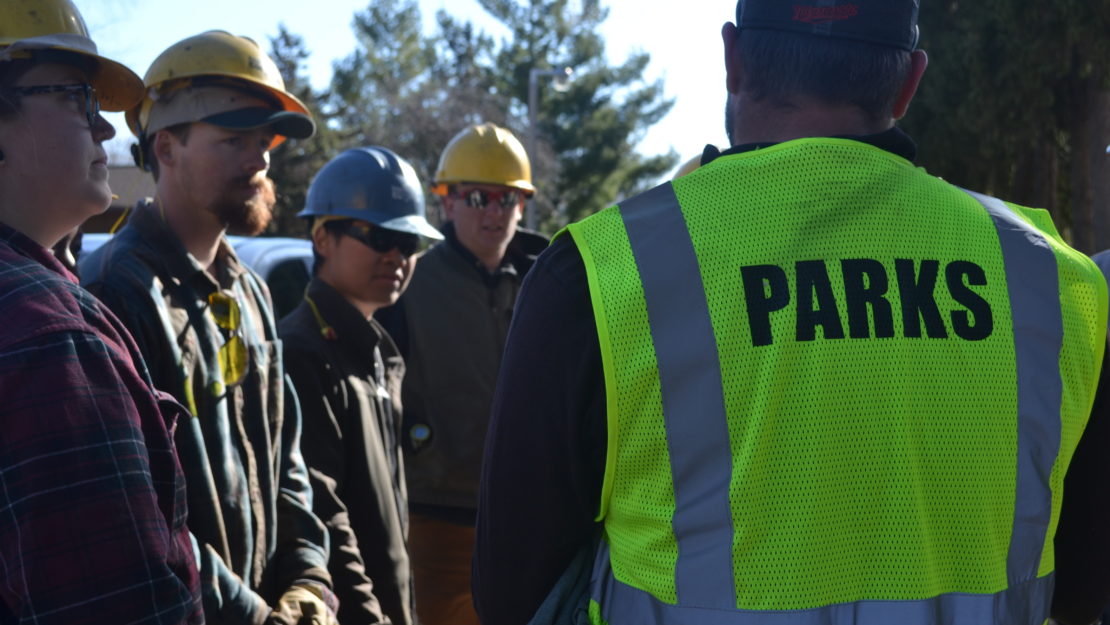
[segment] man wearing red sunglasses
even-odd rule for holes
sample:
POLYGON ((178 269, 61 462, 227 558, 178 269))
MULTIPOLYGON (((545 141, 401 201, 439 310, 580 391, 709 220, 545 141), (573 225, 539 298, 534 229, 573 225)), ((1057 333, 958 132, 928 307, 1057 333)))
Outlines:
POLYGON ((547 242, 544 237, 517 228, 526 198, 534 193, 529 160, 520 142, 508 130, 489 123, 465 128, 446 146, 437 168, 434 191, 443 197, 445 241, 423 254, 411 284, 398 305, 383 310, 379 317, 405 357, 406 374, 403 386, 405 460, 412 514, 409 541, 416 587, 417 612, 425 625, 478 623, 470 599, 470 568, 480 470, 488 417, 507 332, 523 277, 547 242))

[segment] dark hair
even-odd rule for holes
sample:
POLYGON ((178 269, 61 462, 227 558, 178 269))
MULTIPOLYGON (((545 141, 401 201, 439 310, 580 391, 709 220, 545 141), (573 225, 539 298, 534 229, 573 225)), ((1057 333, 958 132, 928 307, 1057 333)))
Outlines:
MULTIPOLYGON (((312 275, 317 276, 320 268, 326 260, 316 251, 313 235, 313 226, 315 219, 308 221, 307 231, 309 241, 313 242, 312 249, 313 256, 312 275)), ((338 239, 342 234, 343 229, 347 227, 351 219, 338 219, 325 222, 321 227, 327 231, 333 238, 338 239)))
MULTIPOLYGON (((157 181, 160 175, 158 162, 152 151, 153 142, 157 134, 143 138, 137 146, 133 145, 133 156, 139 156, 134 152, 141 151, 142 163, 136 157, 136 165, 142 166, 145 163, 145 169, 151 172, 155 181, 157 181)), ((187 143, 190 133, 191 123, 187 122, 165 128, 164 130, 170 133, 183 145, 187 143)))
POLYGON ((738 42, 742 61, 742 83, 739 89, 756 101, 769 101, 773 104, 787 105, 799 97, 808 97, 828 105, 856 105, 876 122, 890 117, 894 102, 910 71, 910 53, 896 48, 843 39, 837 39, 776 31, 744 29, 738 42))
POLYGON ((18 94, 8 90, 18 79, 35 65, 34 59, 18 59, 12 61, 0 63, 0 119, 7 119, 17 114, 21 107, 21 101, 18 94))

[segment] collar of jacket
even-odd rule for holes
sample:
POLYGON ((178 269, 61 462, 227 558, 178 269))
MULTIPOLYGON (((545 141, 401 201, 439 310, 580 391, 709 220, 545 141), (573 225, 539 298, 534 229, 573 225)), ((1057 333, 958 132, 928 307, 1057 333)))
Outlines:
POLYGON ((491 274, 476 256, 458 240, 453 222, 447 221, 439 229, 444 234, 445 243, 485 276, 496 275, 500 273, 514 273, 518 275, 523 275, 530 269, 536 258, 549 244, 548 238, 539 233, 518 226, 515 233, 508 246, 499 271, 491 274), (506 271, 506 266, 511 267, 512 271, 506 271))
MULTIPOLYGON (((869 135, 846 135, 830 137, 857 141, 868 144, 894 154, 912 162, 916 159, 917 147, 912 138, 896 126, 880 133, 869 135)), ((701 165, 705 165, 719 157, 723 156, 743 153, 776 145, 775 141, 763 143, 753 143, 737 145, 723 151, 710 144, 705 146, 701 159, 701 165)))
POLYGON ((381 326, 374 319, 367 320, 356 307, 331 286, 314 276, 307 287, 306 294, 315 304, 323 320, 335 331, 338 344, 342 350, 359 355, 363 358, 368 358, 379 346, 385 334, 381 326))
POLYGON ((162 217, 157 207, 148 199, 139 202, 127 224, 136 229, 149 261, 163 265, 172 279, 179 284, 188 284, 204 292, 230 287, 247 271, 225 236, 221 236, 217 256, 218 279, 214 279, 185 248, 177 235, 162 217))
POLYGON ((0 241, 4 241, 12 249, 17 253, 36 261, 50 270, 61 275, 73 284, 78 284, 78 280, 75 274, 68 269, 48 250, 21 232, 3 223, 0 223, 0 241))

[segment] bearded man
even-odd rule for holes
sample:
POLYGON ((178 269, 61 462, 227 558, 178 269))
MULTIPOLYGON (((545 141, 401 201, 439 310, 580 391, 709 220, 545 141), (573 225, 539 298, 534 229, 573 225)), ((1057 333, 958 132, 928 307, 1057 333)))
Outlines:
POLYGON ((175 440, 186 477, 190 526, 201 576, 207 623, 263 623, 334 622, 336 606, 327 569, 326 528, 312 512, 311 493, 300 451, 300 415, 285 377, 269 294, 263 282, 240 262, 224 233, 256 235, 269 224, 274 203, 273 183, 266 177, 271 149, 286 138, 307 138, 315 127, 304 106, 287 92, 275 65, 252 40, 212 30, 176 43, 159 56, 145 75, 145 99, 127 113, 128 124, 139 139, 135 159, 155 176, 157 196, 140 202, 126 226, 109 243, 81 261, 86 285, 118 315, 135 337, 157 387, 174 395, 196 418, 178 424, 175 440))

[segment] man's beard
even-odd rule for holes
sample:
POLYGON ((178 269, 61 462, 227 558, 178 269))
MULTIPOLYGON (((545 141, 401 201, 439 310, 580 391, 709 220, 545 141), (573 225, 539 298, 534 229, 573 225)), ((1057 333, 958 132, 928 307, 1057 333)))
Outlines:
POLYGON ((251 236, 261 233, 269 224, 273 216, 273 210, 276 203, 275 185, 269 177, 261 176, 256 180, 252 178, 240 178, 232 182, 236 186, 248 184, 256 185, 258 192, 245 202, 224 196, 218 199, 210 209, 227 228, 228 234, 251 236))

